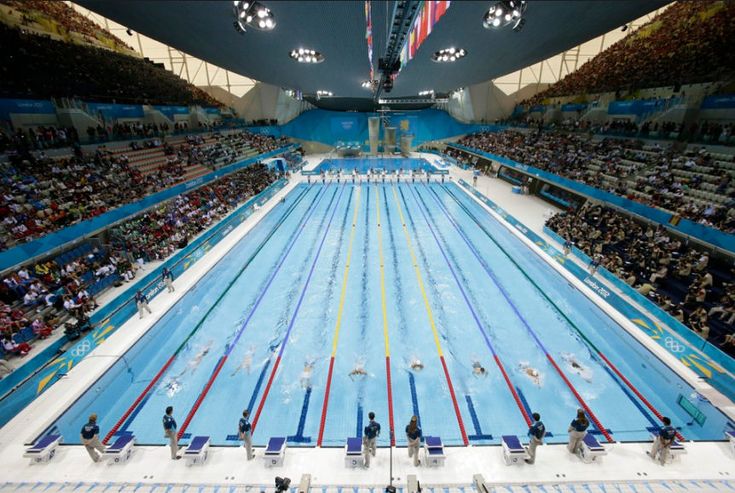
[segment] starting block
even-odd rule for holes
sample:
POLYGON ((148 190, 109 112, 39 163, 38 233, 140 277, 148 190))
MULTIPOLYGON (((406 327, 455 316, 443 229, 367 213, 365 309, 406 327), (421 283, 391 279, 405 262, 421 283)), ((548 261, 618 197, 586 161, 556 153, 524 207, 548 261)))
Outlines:
POLYGON ((61 435, 47 435, 38 440, 35 444, 24 452, 23 457, 31 459, 31 464, 36 463, 42 463, 50 461, 55 455, 56 449, 62 440, 61 435))
POLYGON ((110 464, 117 464, 125 462, 131 457, 135 441, 135 436, 131 434, 127 434, 119 437, 112 445, 108 446, 102 455, 102 459, 107 459, 110 464))
POLYGON ((345 466, 349 468, 364 467, 364 457, 362 454, 362 439, 359 437, 352 437, 348 438, 345 447, 345 466))
POLYGON ((601 445, 593 435, 587 432, 582 442, 579 454, 584 463, 601 462, 601 457, 607 454, 607 452, 603 445, 601 445))
POLYGON ((526 450, 521 443, 519 438, 514 435, 504 435, 501 437, 502 441, 503 457, 506 465, 522 465, 527 456, 526 450))
POLYGON ((272 437, 269 441, 267 447, 264 452, 264 462, 266 467, 278 467, 282 466, 285 458, 285 453, 287 445, 285 437, 272 437))
POLYGON ((425 461, 427 467, 443 467, 446 458, 444 451, 443 444, 440 437, 426 436, 424 441, 425 461))
POLYGON ((686 454, 687 452, 683 444, 675 440, 674 440, 669 449, 669 462, 679 458, 682 455, 686 454))
POLYGON ((726 431, 725 435, 729 442, 730 448, 732 453, 735 455, 735 431, 726 431))
POLYGON ((187 466, 191 466, 195 464, 204 464, 208 457, 208 451, 210 444, 210 436, 195 436, 183 454, 186 459, 187 466))

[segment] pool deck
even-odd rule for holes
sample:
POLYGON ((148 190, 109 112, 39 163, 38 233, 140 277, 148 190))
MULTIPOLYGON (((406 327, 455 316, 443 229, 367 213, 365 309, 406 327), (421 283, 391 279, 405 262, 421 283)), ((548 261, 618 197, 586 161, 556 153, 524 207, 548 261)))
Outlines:
MULTIPOLYGON (((92 463, 82 446, 62 446, 56 457, 48 464, 32 465, 22 456, 26 443, 38 434, 89 385, 122 354, 203 275, 243 237, 278 201, 302 180, 296 176, 286 187, 218 244, 200 261, 175 281, 176 293, 157 297, 151 303, 152 315, 141 320, 133 318, 70 372, 70 378, 61 379, 0 431, 0 463, 4 465, 0 490, 32 491, 21 484, 42 481, 34 491, 94 491, 98 484, 136 484, 125 491, 153 491, 154 487, 138 490, 139 486, 167 484, 217 485, 230 492, 233 485, 272 485, 275 475, 291 477, 293 487, 297 486, 302 474, 311 474, 311 485, 330 485, 376 487, 378 492, 389 482, 389 449, 380 449, 369 470, 345 468, 343 448, 288 448, 283 468, 264 468, 261 449, 256 449, 256 460, 247 462, 243 448, 234 447, 212 447, 208 462, 202 466, 187 467, 183 461, 170 461, 167 447, 138 447, 128 463, 112 466, 92 463), (50 489, 51 482, 73 486, 50 489)), ((446 447, 446 467, 437 469, 412 466, 404 448, 394 448, 393 469, 394 484, 405 487, 408 474, 416 474, 422 485, 470 485, 474 474, 482 474, 488 485, 512 485, 615 482, 652 483, 639 491, 676 491, 667 486, 658 487, 658 481, 691 480, 730 481, 725 483, 689 485, 687 491, 710 491, 735 490, 735 451, 726 441, 686 443, 687 453, 675 463, 665 466, 655 463, 645 454, 651 444, 643 443, 611 444, 601 463, 586 464, 567 452, 565 445, 545 445, 539 449, 536 465, 504 466, 501 446, 446 447)), ((541 233, 545 214, 558 210, 538 198, 512 194, 510 184, 487 177, 479 177, 477 188, 533 230, 541 233)), ((471 182, 471 171, 453 169, 450 174, 454 180, 461 178, 471 182)), ((308 156, 309 166, 314 168, 325 156, 308 156)), ((588 485, 575 491, 607 491, 602 487, 588 485)), ((420 156, 430 161, 438 157, 428 154, 420 156)), ((556 487, 538 491, 561 491, 556 487)), ((106 491, 123 491, 117 487, 106 491)), ((532 491, 526 485, 522 491, 532 491)))

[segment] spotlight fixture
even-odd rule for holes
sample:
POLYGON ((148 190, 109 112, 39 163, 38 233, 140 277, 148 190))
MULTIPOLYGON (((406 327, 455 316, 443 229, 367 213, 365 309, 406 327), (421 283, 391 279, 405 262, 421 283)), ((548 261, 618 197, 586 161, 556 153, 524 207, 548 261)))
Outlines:
POLYGON ((247 27, 251 27, 258 30, 269 31, 275 28, 276 24, 272 11, 259 2, 251 0, 235 0, 233 10, 235 18, 235 29, 241 32, 245 32, 247 27))
POLYGON ((316 94, 317 94, 318 97, 329 97, 333 96, 333 93, 329 91, 323 90, 318 90, 316 94))
POLYGON ((458 60, 467 55, 467 51, 463 49, 459 49, 452 47, 440 50, 436 52, 432 55, 432 60, 439 63, 446 62, 453 62, 458 60))
POLYGON ((366 80, 362 82, 361 83, 361 87, 367 89, 371 90, 377 85, 379 81, 373 80, 366 80))
POLYGON ((483 18, 483 26, 487 29, 501 29, 511 24, 514 31, 519 31, 525 23, 523 16, 527 7, 527 2, 524 0, 501 0, 490 7, 483 18))
POLYGON ((431 96, 433 97, 435 93, 434 90, 424 90, 426 91, 421 91, 417 94, 420 96, 431 96))
POLYGON ((297 48, 299 49, 292 50, 289 54, 290 57, 300 63, 314 63, 314 64, 323 62, 325 58, 321 53, 311 49, 297 48))

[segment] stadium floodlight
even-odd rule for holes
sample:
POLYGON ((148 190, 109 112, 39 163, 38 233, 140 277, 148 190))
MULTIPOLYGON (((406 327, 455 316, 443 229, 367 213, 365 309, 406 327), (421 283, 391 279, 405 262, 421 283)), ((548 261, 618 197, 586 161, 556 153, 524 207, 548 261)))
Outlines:
POLYGON ((483 26, 487 29, 501 29, 507 26, 512 25, 513 30, 517 32, 522 28, 525 23, 525 19, 523 16, 527 7, 527 2, 524 0, 501 0, 490 6, 488 10, 483 17, 483 26))
POLYGON ((463 49, 458 49, 455 47, 451 47, 449 48, 443 49, 436 52, 432 55, 432 60, 436 62, 454 62, 462 58, 467 55, 467 51, 463 49))
POLYGON ((258 30, 265 31, 272 31, 276 26, 275 18, 271 10, 266 7, 262 4, 256 1, 237 0, 232 3, 234 3, 234 10, 236 29, 240 32, 245 32, 247 27, 251 27, 258 30))
POLYGON ((293 50, 289 53, 289 57, 301 63, 314 64, 323 62, 325 58, 324 55, 317 51, 310 49, 306 49, 302 47, 293 50))

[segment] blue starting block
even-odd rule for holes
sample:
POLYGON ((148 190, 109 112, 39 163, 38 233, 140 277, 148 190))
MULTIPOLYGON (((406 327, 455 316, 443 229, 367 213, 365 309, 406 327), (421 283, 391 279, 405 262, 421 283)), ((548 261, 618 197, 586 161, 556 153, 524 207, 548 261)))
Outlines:
POLYGON ((584 438, 579 453, 582 460, 586 463, 596 462, 601 461, 601 457, 607 454, 607 452, 603 445, 601 445, 593 435, 587 433, 584 438))
POLYGON ((527 455, 526 450, 521 443, 519 438, 514 435, 504 435, 501 437, 502 443, 503 455, 504 461, 506 465, 522 465, 527 455))
POLYGON ((42 463, 50 461, 55 456, 56 450, 62 440, 61 435, 56 434, 54 435, 46 435, 39 440, 31 447, 24 452, 23 457, 31 459, 31 464, 36 463, 42 463))
POLYGON ((267 467, 278 467, 282 466, 284 461, 286 448, 287 446, 285 437, 271 437, 263 455, 266 468, 267 467))
POLYGON ((187 466, 191 466, 195 464, 204 464, 208 457, 208 451, 210 444, 210 436, 195 436, 190 443, 183 454, 186 459, 187 466))
POLYGON ((348 438, 345 447, 345 466, 351 468, 364 467, 364 457, 362 453, 362 439, 359 437, 352 437, 348 438))
POLYGON ((135 436, 131 434, 120 435, 112 445, 108 446, 102 456, 103 459, 107 459, 110 464, 119 464, 128 461, 132 454, 135 441, 135 436))
POLYGON ((425 463, 427 467, 443 467, 446 458, 442 441, 440 437, 426 436, 424 441, 425 463))
POLYGON ((726 437, 728 441, 730 446, 731 451, 735 456, 735 431, 729 430, 730 431, 726 431, 725 436, 726 437))

